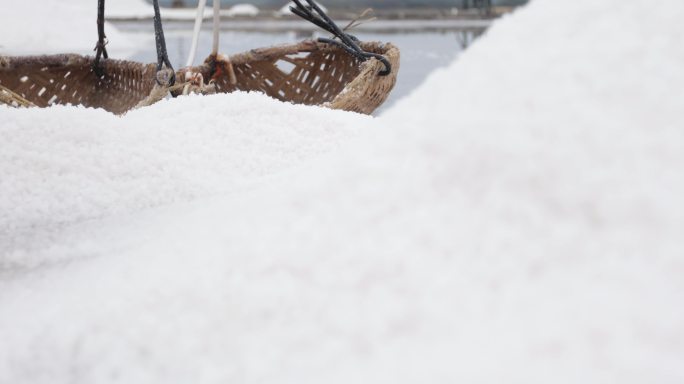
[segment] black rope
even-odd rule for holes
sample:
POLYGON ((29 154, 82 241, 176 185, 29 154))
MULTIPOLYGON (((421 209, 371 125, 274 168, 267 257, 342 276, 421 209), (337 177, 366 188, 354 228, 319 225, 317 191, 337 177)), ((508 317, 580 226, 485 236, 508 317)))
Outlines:
POLYGON ((105 0, 98 0, 98 14, 97 18, 98 40, 96 46, 94 50, 96 53, 95 58, 93 64, 93 69, 96 74, 100 77, 104 75, 104 70, 100 63, 101 57, 107 60, 108 54, 106 48, 106 36, 104 30, 104 18, 105 0))
POLYGON ((333 34, 338 40, 327 38, 318 38, 318 42, 335 45, 342 48, 351 55, 362 61, 374 58, 382 62, 386 68, 377 75, 384 76, 390 75, 392 67, 389 61, 382 55, 365 51, 359 46, 360 40, 352 35, 345 32, 337 26, 335 22, 312 0, 305 0, 309 4, 305 5, 299 0, 292 0, 297 6, 289 8, 293 13, 298 16, 333 34))
POLYGON ((168 86, 175 84, 175 73, 169 59, 163 30, 159 7, 158 0, 153 0, 153 5, 155 14, 154 19, 155 36, 157 55, 157 71, 160 71, 165 64, 168 69, 171 69, 172 73, 168 86))

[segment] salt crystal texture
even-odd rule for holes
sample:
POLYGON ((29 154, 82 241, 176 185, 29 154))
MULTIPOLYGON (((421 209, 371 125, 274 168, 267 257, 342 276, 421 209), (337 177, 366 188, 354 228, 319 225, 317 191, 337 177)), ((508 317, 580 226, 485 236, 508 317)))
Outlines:
POLYGON ((450 67, 433 74, 420 89, 376 120, 315 108, 289 106, 243 94, 176 100, 119 118, 80 109, 22 110, 0 109, 0 182, 5 262, 0 287, 0 382, 15 383, 513 383, 680 383, 684 381, 684 202, 684 71, 684 22, 684 3, 678 0, 651 1, 537 0, 515 14, 500 21, 450 67), (216 128, 208 116, 231 122, 216 128))

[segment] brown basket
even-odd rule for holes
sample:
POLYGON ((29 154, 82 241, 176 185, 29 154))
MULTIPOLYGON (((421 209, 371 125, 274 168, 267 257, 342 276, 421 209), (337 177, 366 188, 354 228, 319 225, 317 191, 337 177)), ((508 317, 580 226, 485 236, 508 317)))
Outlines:
POLYGON ((93 62, 94 58, 71 54, 59 55, 6 57, 0 57, 0 85, 6 89, 4 98, 0 98, 0 103, 24 105, 23 103, 14 103, 19 97, 39 108, 57 104, 68 105, 82 105, 88 107, 101 108, 116 114, 121 114, 140 105, 147 105, 157 101, 165 96, 167 92, 154 92, 157 87, 157 73, 155 64, 143 64, 135 62, 109 59, 101 62, 104 71, 102 76, 98 76, 93 70, 93 62))
POLYGON ((179 81, 190 81, 197 73, 201 74, 205 83, 213 81, 214 86, 203 86, 194 88, 201 93, 229 93, 237 90, 244 91, 259 91, 279 100, 298 104, 315 105, 367 114, 371 113, 385 101, 395 85, 399 68, 400 54, 398 48, 389 43, 385 44, 375 42, 361 43, 361 48, 365 51, 384 55, 392 66, 391 74, 384 76, 377 75, 386 68, 380 61, 373 59, 363 62, 348 53, 343 49, 334 45, 307 40, 296 44, 257 49, 244 53, 233 55, 228 58, 210 56, 202 66, 181 69, 177 74, 179 81), (234 78, 230 75, 234 70, 234 78))
MULTIPOLYGON (((258 49, 226 58, 211 57, 201 66, 183 69, 175 77, 184 82, 191 72, 200 73, 211 86, 202 85, 196 89, 203 93, 227 93, 235 91, 259 91, 283 101, 309 105, 320 105, 334 109, 370 114, 385 101, 395 84, 399 63, 399 50, 391 44, 367 43, 360 44, 365 51, 384 55, 392 65, 392 72, 386 76, 377 75, 385 68, 376 58, 362 62, 338 46, 307 40, 297 44, 258 49), (234 69, 235 78, 230 75, 234 69)), ((0 102, 12 105, 28 105, 42 107, 58 104, 101 108, 116 114, 122 114, 134 108, 151 104, 165 97, 171 88, 157 84, 167 84, 169 77, 167 72, 156 72, 156 65, 109 59, 101 61, 104 74, 99 77, 93 70, 93 58, 70 54, 44 56, 0 57, 0 86, 6 89, 0 96, 0 102)))

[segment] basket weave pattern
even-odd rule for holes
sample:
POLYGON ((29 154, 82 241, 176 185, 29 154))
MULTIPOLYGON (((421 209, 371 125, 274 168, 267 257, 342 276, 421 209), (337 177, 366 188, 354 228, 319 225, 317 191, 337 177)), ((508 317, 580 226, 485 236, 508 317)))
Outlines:
POLYGON ((71 105, 82 105, 88 107, 101 108, 116 114, 122 114, 136 106, 139 102, 149 96, 155 85, 156 65, 110 59, 102 61, 103 75, 99 77, 92 69, 93 58, 69 54, 58 55, 10 57, 0 57, 0 84, 39 107, 45 107, 56 104, 71 105))
MULTIPOLYGON (((203 91, 226 93, 237 91, 259 91, 279 100, 299 104, 326 106, 330 108, 369 114, 385 101, 396 82, 399 65, 399 50, 391 44, 361 43, 361 47, 366 51, 384 55, 393 66, 389 76, 377 76, 385 67, 380 61, 373 59, 363 62, 336 46, 308 40, 300 43, 253 50, 232 56, 227 60, 210 56, 202 66, 181 69, 175 77, 182 82, 189 73, 201 73, 206 82, 212 81, 213 86, 203 87, 203 91), (231 64, 235 74, 233 83, 228 69, 231 64)), ((104 75, 99 76, 92 70, 93 58, 66 54, 44 56, 0 57, 0 85, 39 108, 57 104, 82 105, 86 107, 101 108, 116 114, 122 114, 136 107, 150 104, 163 98, 169 89, 157 86, 156 65, 109 59, 101 61, 104 75)), ((3 94, 3 102, 13 104, 9 96, 3 94)))
POLYGON ((375 58, 363 63, 339 47, 308 40, 299 43, 252 50, 248 52, 234 55, 229 58, 234 70, 237 82, 233 85, 227 71, 219 69, 227 64, 214 57, 209 57, 202 66, 182 69, 177 77, 182 79, 186 71, 193 73, 201 73, 206 80, 210 77, 212 68, 219 68, 213 76, 217 93, 229 93, 237 90, 246 91, 259 91, 279 100, 298 104, 321 105, 331 108, 370 114, 385 101, 396 82, 399 65, 399 50, 391 44, 371 43, 362 43, 361 47, 366 51, 385 55, 392 65, 392 73, 387 76, 378 76, 385 66, 375 58))

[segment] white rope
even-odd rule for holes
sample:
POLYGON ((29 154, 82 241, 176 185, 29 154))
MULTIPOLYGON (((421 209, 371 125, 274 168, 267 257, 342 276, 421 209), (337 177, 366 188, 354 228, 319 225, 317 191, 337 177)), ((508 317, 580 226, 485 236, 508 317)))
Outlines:
POLYGON ((213 3, 214 4, 213 11, 214 12, 213 19, 213 42, 212 55, 215 56, 218 54, 219 44, 220 17, 220 4, 221 6, 220 0, 214 0, 213 3))
MULTIPOLYGON (((206 0, 199 0, 194 29, 192 45, 190 51, 189 57, 186 66, 189 67, 193 65, 195 59, 198 46, 199 34, 200 32, 206 4, 206 0)), ((220 0, 213 0, 213 33, 212 56, 217 57, 219 45, 220 21, 220 0)), ((183 90, 183 94, 186 95, 191 91, 191 85, 188 81, 183 90)), ((235 83, 234 78, 232 74, 231 79, 232 83, 235 83)), ((185 75, 186 76, 190 75, 188 71, 185 75)), ((198 74, 192 74, 195 76, 198 74)))
POLYGON ((206 0, 199 0, 194 27, 192 44, 190 50, 188 59, 186 65, 189 67, 193 65, 195 60, 198 47, 198 42, 204 15, 204 11, 206 4, 206 0))

